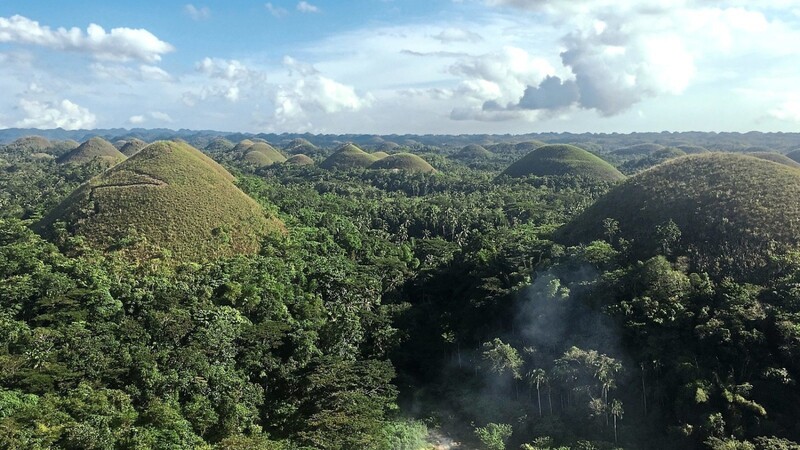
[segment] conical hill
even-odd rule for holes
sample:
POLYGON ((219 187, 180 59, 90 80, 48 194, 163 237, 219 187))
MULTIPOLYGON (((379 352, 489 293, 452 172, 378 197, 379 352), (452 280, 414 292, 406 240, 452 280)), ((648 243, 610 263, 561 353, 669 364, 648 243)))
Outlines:
POLYGON ((57 162, 61 164, 84 164, 96 160, 107 166, 112 166, 126 159, 126 156, 118 150, 109 142, 99 137, 93 137, 76 148, 60 157, 57 162))
POLYGON ((632 260, 646 258, 658 252, 690 256, 699 270, 725 275, 734 274, 750 280, 762 276, 769 260, 784 250, 796 248, 800 242, 800 171, 750 156, 726 153, 707 153, 676 158, 627 179, 557 232, 557 240, 570 245, 611 237, 613 241, 624 239, 632 260))
POLYGON ((53 234, 53 224, 58 221, 63 222, 70 233, 82 237, 91 245, 102 250, 118 250, 136 259, 168 254, 173 261, 203 261, 240 254, 250 254, 258 251, 261 238, 266 234, 284 228, 279 220, 266 217, 261 206, 236 187, 233 176, 221 166, 188 144, 168 141, 160 141, 149 145, 126 161, 104 172, 82 186, 36 225, 35 229, 47 237, 53 234))
POLYGON ((376 161, 375 157, 367 153, 352 143, 348 143, 341 146, 330 156, 321 163, 320 167, 324 169, 332 169, 339 170, 357 168, 366 168, 376 161))
POLYGON ((534 150, 507 168, 503 173, 512 177, 522 177, 530 175, 539 176, 556 176, 571 175, 599 181, 614 181, 623 179, 624 175, 607 162, 583 149, 570 145, 558 144, 554 145, 545 145, 534 150))

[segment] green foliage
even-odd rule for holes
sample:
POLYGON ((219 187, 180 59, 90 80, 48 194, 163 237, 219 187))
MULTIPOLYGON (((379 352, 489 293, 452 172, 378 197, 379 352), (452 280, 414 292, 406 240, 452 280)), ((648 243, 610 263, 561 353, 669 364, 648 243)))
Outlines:
POLYGON ((800 163, 788 157, 788 156, 773 152, 749 152, 751 153, 746 153, 747 155, 784 165, 796 169, 800 168, 800 163))
POLYGON ((485 426, 475 428, 475 434, 487 450, 505 450, 507 441, 511 436, 513 431, 511 425, 505 424, 490 423, 485 426))

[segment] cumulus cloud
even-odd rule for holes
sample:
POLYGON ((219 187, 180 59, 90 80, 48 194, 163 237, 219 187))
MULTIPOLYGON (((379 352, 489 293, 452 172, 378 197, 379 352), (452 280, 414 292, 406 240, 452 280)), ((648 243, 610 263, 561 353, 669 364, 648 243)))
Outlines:
POLYGON ((206 57, 201 61, 196 64, 197 71, 209 78, 215 81, 215 83, 203 87, 199 95, 199 99, 204 99, 212 96, 217 97, 221 97, 231 102, 236 102, 240 99, 240 95, 243 88, 255 87, 266 82, 266 75, 262 72, 250 68, 240 61, 206 57))
POLYGON ((290 82, 279 86, 274 97, 276 118, 281 121, 295 120, 304 117, 310 113, 334 113, 342 111, 357 111, 369 106, 373 100, 371 96, 359 96, 353 87, 343 84, 324 76, 311 66, 300 62, 288 56, 284 58, 284 64, 290 71, 294 80, 290 82))
POLYGON ((52 29, 20 15, 15 15, 9 18, 0 17, 0 43, 16 43, 39 46, 62 51, 71 51, 90 54, 96 59, 118 61, 140 60, 149 63, 160 61, 163 55, 174 50, 173 46, 161 40, 145 29, 114 28, 107 32, 99 25, 90 23, 85 32, 75 27, 68 29, 64 28, 52 29))
POLYGON ((118 64, 93 63, 89 67, 93 74, 99 78, 119 81, 127 84, 133 81, 151 81, 170 82, 174 79, 169 73, 157 66, 144 64, 134 67, 118 64))
POLYGON ((306 1, 301 1, 297 4, 296 9, 299 11, 303 13, 319 13, 320 11, 319 7, 316 6, 311 4, 306 1))
POLYGON ((288 15, 288 11, 284 8, 277 6, 276 6, 271 3, 266 3, 265 8, 275 17, 279 18, 284 17, 288 15))
POLYGON ((768 116, 778 120, 800 124, 800 96, 797 96, 797 98, 793 98, 786 101, 768 112, 768 116))
POLYGON ((78 105, 67 99, 65 99, 60 102, 42 102, 35 100, 20 99, 19 104, 19 108, 25 116, 14 125, 21 128, 38 128, 42 129, 57 128, 62 128, 66 130, 85 129, 93 128, 96 124, 96 116, 87 109, 78 105))
POLYGON ((190 17, 194 20, 198 21, 203 20, 210 18, 211 14, 211 10, 207 7, 198 7, 192 4, 185 4, 184 7, 184 12, 190 17))
POLYGON ((146 122, 155 121, 165 123, 173 123, 174 121, 172 117, 168 114, 160 111, 152 111, 145 114, 135 115, 131 116, 128 120, 129 123, 133 125, 141 125, 146 122))
POLYGON ((464 42, 479 42, 483 40, 482 36, 475 32, 462 28, 448 28, 431 37, 443 43, 464 42))

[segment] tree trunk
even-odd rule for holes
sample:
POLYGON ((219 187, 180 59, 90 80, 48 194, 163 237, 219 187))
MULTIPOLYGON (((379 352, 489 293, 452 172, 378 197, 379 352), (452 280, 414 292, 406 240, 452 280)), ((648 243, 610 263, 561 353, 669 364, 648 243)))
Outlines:
POLYGON ((616 445, 617 443, 617 417, 615 414, 613 418, 614 434, 614 441, 616 445))
POLYGON ((537 386, 537 392, 538 408, 540 417, 542 417, 542 409, 541 404, 540 389, 538 383, 537 386))

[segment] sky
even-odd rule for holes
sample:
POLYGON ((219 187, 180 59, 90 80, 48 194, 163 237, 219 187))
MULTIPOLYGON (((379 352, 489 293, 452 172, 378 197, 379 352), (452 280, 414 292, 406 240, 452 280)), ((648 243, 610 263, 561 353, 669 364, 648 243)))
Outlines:
POLYGON ((133 2, 38 0, 1 0, 0 7, 0 128, 178 128, 228 131, 395 134, 513 134, 537 132, 800 131, 800 0, 356 0, 186 1, 144 0, 133 2))

